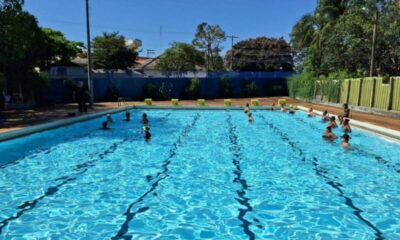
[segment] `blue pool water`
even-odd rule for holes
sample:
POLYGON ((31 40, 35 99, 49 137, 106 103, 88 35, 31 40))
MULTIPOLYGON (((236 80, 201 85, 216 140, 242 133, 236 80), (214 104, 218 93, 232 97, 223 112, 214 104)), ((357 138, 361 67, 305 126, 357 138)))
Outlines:
POLYGON ((249 125, 245 116, 241 111, 229 111, 149 110, 152 138, 148 144, 144 141, 140 123, 141 110, 132 110, 132 122, 124 123, 122 113, 113 116, 114 120, 110 131, 97 130, 104 119, 99 119, 45 132, 6 142, 0 143, 0 239, 400 239, 400 152, 399 144, 386 141, 368 133, 354 130, 351 142, 354 150, 348 151, 341 148, 338 141, 333 143, 323 141, 321 137, 325 124, 316 118, 308 118, 300 112, 293 116, 285 113, 262 111, 254 111, 255 124, 249 125))

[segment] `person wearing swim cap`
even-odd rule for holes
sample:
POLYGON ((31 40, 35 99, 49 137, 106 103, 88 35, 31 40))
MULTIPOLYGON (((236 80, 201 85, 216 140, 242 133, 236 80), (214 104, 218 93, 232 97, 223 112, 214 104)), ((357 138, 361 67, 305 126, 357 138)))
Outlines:
POLYGON ((110 130, 110 128, 108 126, 108 122, 106 121, 105 120, 102 124, 102 128, 100 129, 105 130, 110 130))
POLYGON ((244 113, 247 114, 250 112, 250 107, 248 103, 247 102, 244 108, 244 113))

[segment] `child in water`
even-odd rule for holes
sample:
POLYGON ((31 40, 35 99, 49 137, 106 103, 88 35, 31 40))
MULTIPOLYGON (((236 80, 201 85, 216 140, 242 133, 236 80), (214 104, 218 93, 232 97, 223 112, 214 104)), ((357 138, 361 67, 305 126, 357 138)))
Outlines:
POLYGON ((128 111, 126 111, 125 116, 125 121, 128 122, 130 121, 130 112, 128 111))
POLYGON ((247 114, 250 112, 250 108, 248 103, 247 102, 244 108, 244 113, 247 114))
POLYGON ((252 113, 249 112, 248 115, 248 120, 251 125, 254 121, 254 117, 253 119, 252 113))
POLYGON ((147 115, 148 114, 144 113, 142 115, 142 120, 141 121, 142 125, 147 126, 148 126, 149 122, 148 117, 147 119, 147 115))
POLYGON ((271 111, 275 111, 275 103, 272 103, 271 111))
POLYGON ((330 119, 328 111, 325 110, 323 113, 322 118, 322 120, 328 122, 326 121, 330 121, 330 119))
POLYGON ((345 134, 341 137, 342 142, 341 146, 344 148, 348 148, 347 149, 351 148, 351 146, 349 142, 350 138, 350 137, 347 133, 345 134))
POLYGON ((110 114, 107 114, 106 119, 108 124, 112 123, 113 122, 112 118, 110 114))
POLYGON ((110 128, 108 126, 108 122, 106 121, 105 120, 102 124, 102 128, 100 129, 105 130, 110 130, 110 128))
POLYGON ((313 113, 313 108, 310 108, 307 115, 309 116, 307 117, 314 117, 315 115, 314 111, 313 113))
POLYGON ((144 133, 145 141, 149 141, 151 137, 150 128, 145 126, 144 128, 143 126, 144 133))
POLYGON ((352 132, 349 122, 350 120, 346 118, 345 120, 344 118, 343 125, 343 131, 346 133, 350 133, 352 132))
POLYGON ((337 125, 335 116, 332 116, 330 119, 330 121, 328 125, 329 127, 333 128, 337 128, 337 125))
POLYGON ((332 131, 331 127, 328 126, 322 137, 325 139, 330 140, 335 140, 337 137, 332 131))
POLYGON ((290 107, 289 114, 295 114, 296 110, 295 110, 294 106, 291 105, 290 107))

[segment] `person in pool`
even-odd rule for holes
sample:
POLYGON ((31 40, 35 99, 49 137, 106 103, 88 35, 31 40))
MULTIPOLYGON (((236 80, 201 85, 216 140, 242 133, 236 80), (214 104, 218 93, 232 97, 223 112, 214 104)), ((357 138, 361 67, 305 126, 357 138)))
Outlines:
POLYGON ((100 129, 105 130, 110 130, 110 128, 108 126, 108 122, 106 121, 105 120, 102 124, 102 128, 100 129))
POLYGON ((335 116, 331 116, 330 121, 328 125, 329 127, 333 128, 337 128, 337 125, 335 116))
POLYGON ((340 145, 344 148, 348 148, 347 149, 351 148, 351 146, 349 142, 349 141, 351 137, 346 133, 341 137, 342 144, 340 145))
POLYGON ((313 108, 310 108, 307 115, 309 117, 314 117, 315 115, 314 111, 313 113, 313 108))
POLYGON ((128 122, 130 121, 130 112, 128 111, 126 111, 125 116, 125 121, 128 122))
POLYGON ((271 111, 275 111, 275 103, 272 103, 271 111))
POLYGON ((326 121, 330 121, 330 119, 329 114, 327 110, 326 109, 323 113, 322 118, 322 120, 328 122, 326 121))
POLYGON ((142 116, 142 120, 141 121, 142 125, 147 126, 148 126, 149 122, 148 118, 146 113, 143 113, 142 116))
POLYGON ((144 133, 144 135, 145 141, 149 141, 151 138, 150 128, 146 126, 143 127, 144 133))
POLYGON ((343 113, 342 117, 345 118, 350 118, 350 110, 348 106, 348 104, 343 104, 343 113))
POLYGON ((251 112, 250 112, 247 114, 248 118, 248 121, 251 125, 254 121, 254 119, 251 112))
POLYGON ((110 114, 107 114, 106 119, 108 124, 112 123, 113 121, 113 120, 110 114))
POLYGON ((347 117, 346 119, 344 119, 342 128, 344 129, 342 130, 346 133, 351 133, 352 131, 349 123, 350 121, 347 117))
POLYGON ((244 113, 247 114, 250 112, 250 107, 248 103, 247 102, 244 108, 244 113))
POLYGON ((295 114, 296 112, 295 108, 293 107, 295 106, 290 106, 289 113, 290 114, 295 114))
POLYGON ((328 126, 325 131, 322 137, 325 139, 330 140, 335 140, 337 137, 332 131, 331 127, 328 126))

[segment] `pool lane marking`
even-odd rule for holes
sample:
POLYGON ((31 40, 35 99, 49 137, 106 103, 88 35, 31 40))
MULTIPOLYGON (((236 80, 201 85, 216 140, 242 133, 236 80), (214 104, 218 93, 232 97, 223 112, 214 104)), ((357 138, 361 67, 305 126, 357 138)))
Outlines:
MULTIPOLYGON (((250 226, 252 223, 245 218, 246 214, 252 211, 253 209, 250 203, 250 199, 246 197, 247 190, 249 189, 249 185, 248 185, 246 180, 242 176, 241 163, 242 155, 241 148, 238 142, 238 137, 236 133, 236 128, 233 124, 231 115, 228 111, 227 124, 228 122, 229 136, 230 143, 231 145, 230 150, 233 155, 232 162, 235 168, 233 171, 235 177, 233 182, 240 185, 241 189, 236 191, 237 195, 235 198, 239 204, 245 208, 239 208, 238 218, 242 223, 241 225, 245 234, 248 236, 248 239, 253 240, 255 239, 255 234, 250 230, 250 226)), ((259 223, 259 219, 253 219, 258 223, 259 223)), ((263 226, 257 224, 258 227, 263 226)))
MULTIPOLYGON (((370 229, 374 231, 375 239, 378 240, 383 240, 384 238, 383 233, 374 225, 360 214, 364 211, 353 204, 353 200, 345 195, 342 189, 343 185, 339 182, 334 180, 333 178, 338 179, 336 176, 331 177, 328 170, 320 166, 317 158, 313 157, 312 161, 313 167, 313 171, 314 169, 316 175, 324 179, 324 182, 333 188, 338 191, 340 197, 345 198, 345 205, 346 205, 354 210, 353 213, 356 217, 369 227, 370 229)), ((295 142, 291 141, 287 134, 278 129, 276 126, 269 122, 267 120, 263 115, 258 116, 262 119, 267 126, 280 136, 282 140, 287 141, 291 145, 292 149, 297 151, 301 157, 305 163, 306 156, 302 150, 295 142)))
MULTIPOLYGON (((127 142, 135 140, 129 137, 127 137, 122 140, 118 142, 113 143, 110 147, 97 156, 98 157, 91 160, 75 166, 74 171, 78 172, 71 176, 65 176, 55 179, 56 181, 63 180, 62 182, 54 186, 47 188, 46 193, 32 200, 24 202, 24 203, 17 207, 17 209, 20 209, 16 214, 0 221, 0 236, 3 230, 10 222, 19 218, 26 212, 36 207, 37 203, 42 200, 46 197, 51 196, 58 192, 60 188, 70 182, 72 182, 77 179, 77 177, 83 174, 96 165, 98 161, 104 159, 106 156, 115 152, 119 146, 127 142)), ((161 119, 167 118, 171 114, 169 113, 161 119)), ((95 153, 91 155, 94 157, 95 153)))
POLYGON ((145 212, 151 208, 149 207, 142 207, 132 213, 132 209, 139 203, 143 202, 146 197, 151 193, 155 191, 159 185, 160 182, 168 177, 169 167, 171 163, 174 156, 176 156, 178 148, 182 145, 182 139, 188 136, 188 135, 192 130, 201 116, 197 113, 193 119, 191 124, 187 125, 175 142, 170 150, 167 158, 163 161, 162 168, 163 170, 157 173, 155 177, 148 176, 146 177, 149 182, 153 179, 156 179, 156 181, 152 183, 149 189, 145 192, 138 198, 130 204, 124 214, 122 214, 126 216, 124 222, 121 226, 116 235, 111 238, 112 240, 121 239, 132 239, 132 235, 126 235, 129 231, 129 224, 132 219, 138 214, 145 212))
POLYGON ((97 161, 114 152, 121 143, 127 142, 128 139, 124 139, 118 143, 114 143, 111 147, 99 155, 97 159, 94 159, 87 162, 91 164, 84 165, 86 166, 81 168, 80 167, 81 171, 77 173, 72 176, 68 176, 64 177, 62 182, 54 186, 49 187, 44 194, 32 200, 28 201, 17 207, 19 210, 16 214, 1 221, 0 222, 0 236, 3 230, 10 222, 19 218, 26 212, 36 207, 37 203, 44 199, 46 197, 51 196, 58 192, 61 187, 77 179, 78 176, 84 173, 91 167, 95 166, 97 161))
MULTIPOLYGON (((389 161, 378 155, 374 154, 362 149, 357 149, 353 148, 352 150, 357 152, 365 156, 365 157, 369 157, 373 158, 379 163, 385 165, 385 167, 386 167, 395 171, 395 172, 400 173, 400 163, 397 163, 393 165, 389 161)), ((307 122, 304 120, 296 117, 292 118, 296 120, 296 121, 307 125, 312 129, 316 131, 320 131, 322 130, 313 125, 309 122, 307 122)))

